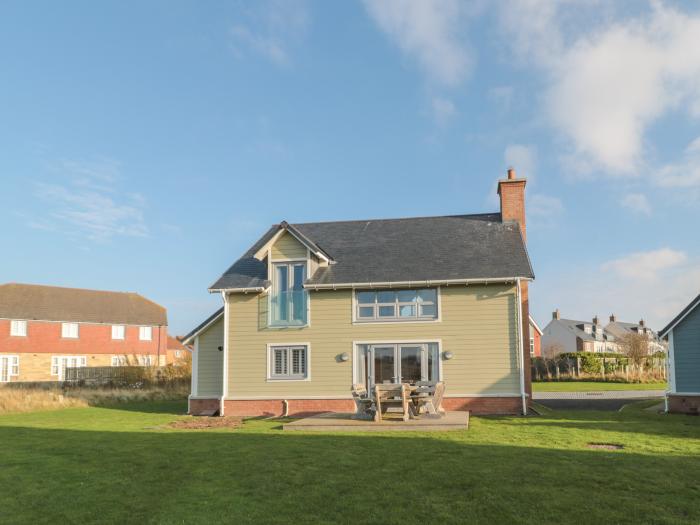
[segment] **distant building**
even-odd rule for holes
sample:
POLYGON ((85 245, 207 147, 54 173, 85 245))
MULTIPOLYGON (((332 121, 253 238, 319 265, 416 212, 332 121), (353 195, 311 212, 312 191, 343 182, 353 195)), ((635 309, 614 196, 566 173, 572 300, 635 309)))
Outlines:
POLYGON ((541 341, 542 331, 534 320, 531 315, 529 318, 530 324, 530 330, 529 332, 530 336, 529 345, 530 357, 541 357, 541 341))
POLYGON ((166 309, 136 293, 104 291, 12 283, 0 285, 0 383, 23 381, 34 382, 63 381, 66 367, 137 365, 164 365, 166 358, 167 323, 166 309))
POLYGON ((619 351, 614 335, 606 330, 596 316, 590 321, 583 321, 567 319, 562 319, 558 309, 552 314, 552 319, 543 331, 542 340, 542 354, 546 357, 552 357, 561 353, 580 352, 594 352, 599 353, 619 351))
POLYGON ((612 334, 617 340, 619 340, 630 334, 641 335, 648 339, 649 353, 653 354, 657 352, 666 352, 666 347, 656 332, 647 326, 643 319, 636 323, 619 322, 613 313, 609 318, 609 322, 604 329, 612 334))
POLYGON ((174 337, 169 335, 167 342, 167 356, 166 360, 167 364, 179 364, 184 362, 191 358, 191 348, 183 344, 180 337, 174 337))

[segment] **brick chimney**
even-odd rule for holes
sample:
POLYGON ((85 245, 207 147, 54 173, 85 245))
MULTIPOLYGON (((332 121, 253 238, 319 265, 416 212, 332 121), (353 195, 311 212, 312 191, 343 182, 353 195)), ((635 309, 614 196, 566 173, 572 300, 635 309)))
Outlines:
POLYGON ((514 168, 507 169, 507 178, 499 180, 498 185, 498 194, 500 198, 500 204, 501 214, 503 222, 517 222, 520 226, 523 238, 526 242, 525 188, 526 184, 526 178, 517 178, 514 168))
POLYGON ((599 319, 597 315, 593 317, 592 321, 594 325, 598 325, 599 323, 599 319))
POLYGON ((613 314, 611 314, 609 318, 609 319, 611 323, 615 323, 616 321, 616 316, 613 314))
POLYGON ((645 325, 645 322, 642 318, 639 322, 639 326, 642 327, 646 326, 645 325))
POLYGON ((560 318, 560 314, 559 309, 556 309, 552 314, 552 319, 555 320, 559 320, 560 318))

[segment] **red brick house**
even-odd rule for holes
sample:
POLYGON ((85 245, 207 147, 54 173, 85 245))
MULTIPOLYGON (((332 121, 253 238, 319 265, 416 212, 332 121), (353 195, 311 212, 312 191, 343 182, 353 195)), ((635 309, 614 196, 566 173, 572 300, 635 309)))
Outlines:
POLYGON ((165 308, 134 292, 114 292, 12 283, 0 285, 0 382, 35 381, 61 381, 66 367, 85 366, 116 366, 124 364, 161 365, 166 364, 167 336, 167 316, 165 308))
POLYGON ((533 318, 530 315, 529 320, 530 327, 529 334, 529 345, 530 357, 541 357, 541 341, 542 331, 533 318))
POLYGON ((180 337, 168 336, 166 354, 167 352, 166 363, 169 364, 179 364, 185 362, 191 358, 191 348, 183 344, 180 337))

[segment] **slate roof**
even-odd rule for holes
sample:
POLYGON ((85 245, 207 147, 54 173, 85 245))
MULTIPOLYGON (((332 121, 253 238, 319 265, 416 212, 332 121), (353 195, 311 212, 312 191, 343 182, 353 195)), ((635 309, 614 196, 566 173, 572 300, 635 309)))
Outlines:
MULTIPOLYGON (((606 325, 606 330, 607 330, 617 337, 622 337, 628 334, 636 334, 639 332, 636 330, 642 326, 637 323, 630 323, 618 321, 614 321, 616 322, 611 322, 606 325)), ((653 330, 646 326, 644 327, 651 331, 654 336, 655 341, 658 337, 657 334, 653 330)))
POLYGON ((700 293, 696 298, 687 305, 671 322, 659 332, 659 337, 663 338, 667 336, 670 331, 675 327, 675 325, 691 311, 700 305, 700 293))
MULTIPOLYGON (((292 224, 293 231, 301 234, 331 258, 333 263, 327 267, 320 267, 304 285, 312 288, 317 285, 343 285, 393 282, 453 280, 491 280, 514 278, 535 278, 518 224, 513 222, 502 222, 500 214, 487 214, 292 224)), ((252 256, 287 223, 271 226, 262 237, 211 286, 209 290, 266 288, 269 284, 266 264, 252 256)))
MULTIPOLYGON (((572 332, 578 337, 585 341, 598 341, 594 335, 585 332, 580 326, 587 324, 592 326, 592 322, 566 319, 553 319, 550 323, 558 323, 560 324, 572 332)), ((603 329, 603 333, 606 340, 610 341, 614 340, 614 336, 603 329)))
POLYGON ((224 307, 222 306, 185 336, 181 339, 184 344, 190 344, 192 338, 196 335, 204 328, 212 322, 219 317, 223 315, 224 311, 224 307))
POLYGON ((92 290, 28 284, 9 283, 0 285, 0 318, 11 319, 118 324, 167 326, 167 314, 165 308, 136 293, 92 290))

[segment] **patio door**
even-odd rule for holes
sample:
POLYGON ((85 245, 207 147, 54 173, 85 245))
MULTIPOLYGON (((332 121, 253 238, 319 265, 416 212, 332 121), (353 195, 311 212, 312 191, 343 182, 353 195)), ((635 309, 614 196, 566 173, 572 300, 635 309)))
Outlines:
POLYGON ((364 354, 364 364, 363 369, 367 371, 367 388, 372 389, 375 384, 400 383, 414 383, 418 381, 436 380, 438 370, 434 370, 437 363, 437 345, 427 343, 413 344, 388 344, 368 345, 364 354))

